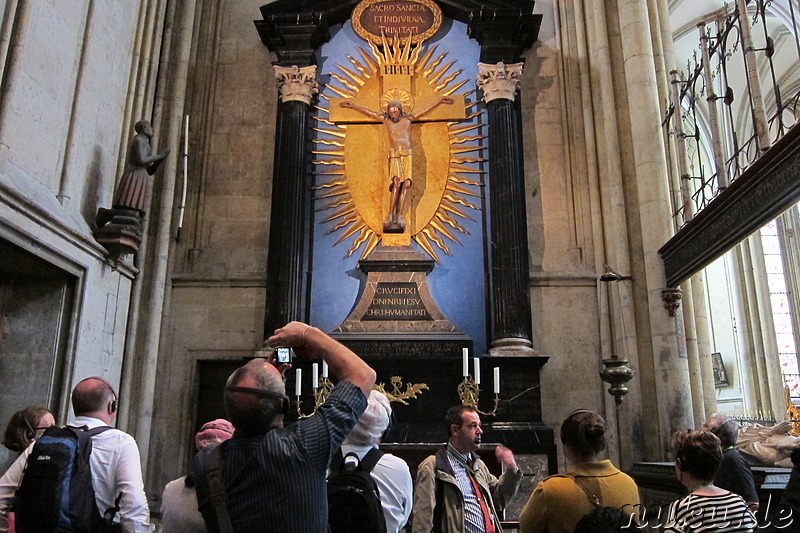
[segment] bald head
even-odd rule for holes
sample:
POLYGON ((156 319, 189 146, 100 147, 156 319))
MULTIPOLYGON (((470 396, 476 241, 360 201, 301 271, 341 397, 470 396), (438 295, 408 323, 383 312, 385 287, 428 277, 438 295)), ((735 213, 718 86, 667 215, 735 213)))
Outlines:
POLYGON ((225 409, 229 419, 236 429, 238 435, 248 436, 265 433, 272 427, 282 425, 282 395, 285 399, 285 386, 281 375, 275 366, 260 358, 256 358, 234 371, 228 379, 226 385, 226 389, 232 387, 254 389, 254 391, 236 391, 226 390, 224 394, 224 401, 225 409), (258 394, 258 391, 263 391, 268 394, 258 394))
POLYGON ((106 413, 111 414, 115 411, 116 395, 110 383, 103 378, 94 376, 87 378, 79 382, 73 390, 71 399, 74 412, 76 416, 95 416, 99 413, 106 413))
POLYGON ((739 426, 737 422, 729 417, 721 414, 714 414, 708 419, 704 425, 704 429, 710 431, 720 439, 723 450, 734 445, 737 443, 739 426))

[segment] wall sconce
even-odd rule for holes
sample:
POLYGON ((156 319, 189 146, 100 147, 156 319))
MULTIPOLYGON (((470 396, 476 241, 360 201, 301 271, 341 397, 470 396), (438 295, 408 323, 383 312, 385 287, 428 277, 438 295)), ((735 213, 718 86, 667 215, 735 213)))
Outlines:
POLYGON ((473 359, 474 363, 474 376, 469 374, 468 348, 463 348, 462 353, 463 381, 458 385, 457 390, 462 405, 468 406, 473 408, 479 413, 485 416, 494 416, 498 409, 500 398, 500 370, 498 366, 493 369, 493 387, 494 399, 493 408, 489 411, 481 411, 478 407, 478 403, 481 391, 480 386, 481 381, 480 358, 476 357, 473 359))
POLYGON ((302 413, 301 391, 302 387, 302 369, 298 368, 295 372, 295 387, 296 407, 298 418, 306 418, 314 414, 319 406, 325 402, 333 389, 333 384, 328 377, 328 365, 323 361, 322 374, 321 378, 318 374, 318 363, 312 363, 312 379, 311 379, 314 401, 314 405, 311 413, 307 414, 302 413))
MULTIPOLYGON (((630 367, 628 358, 622 358, 615 354, 614 343, 615 335, 612 316, 611 337, 612 355, 609 359, 602 359, 603 369, 599 374, 602 380, 611 385, 608 391, 614 398, 617 405, 621 405, 623 398, 628 392, 626 383, 634 377, 634 370, 630 367)), ((597 279, 604 284, 626 280, 632 280, 631 276, 622 276, 608 265, 604 265, 606 271, 597 279)), ((619 285, 617 285, 617 299, 622 329, 622 337, 627 349, 627 344, 624 317, 622 310, 619 285)), ((611 299, 609 291, 609 301, 611 299)))
MULTIPOLYGON (((312 374, 311 381, 314 404, 311 412, 305 415, 302 411, 302 369, 298 368, 295 372, 295 401, 298 418, 303 419, 313 415, 320 406, 326 402, 334 387, 328 376, 328 365, 323 360, 321 377, 318 373, 318 363, 312 363, 312 374)), ((429 389, 428 384, 420 383, 416 384, 406 383, 405 390, 402 390, 403 378, 399 376, 392 376, 390 382, 392 390, 388 392, 383 381, 372 388, 382 393, 392 402, 398 402, 408 406, 407 399, 415 399, 425 390, 429 389)))

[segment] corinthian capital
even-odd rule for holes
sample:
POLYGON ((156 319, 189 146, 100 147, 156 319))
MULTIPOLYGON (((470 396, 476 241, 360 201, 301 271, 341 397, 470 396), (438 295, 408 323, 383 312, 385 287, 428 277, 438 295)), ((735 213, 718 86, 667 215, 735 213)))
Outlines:
POLYGON ((499 98, 502 98, 514 101, 516 91, 519 87, 523 68, 523 63, 507 64, 500 62, 494 65, 478 63, 477 86, 483 93, 483 98, 486 103, 499 98))
POLYGON ((289 67, 274 66, 277 85, 280 92, 280 97, 283 102, 292 101, 302 101, 310 106, 313 95, 318 93, 318 83, 315 76, 316 72, 316 66, 297 67, 295 64, 289 67))

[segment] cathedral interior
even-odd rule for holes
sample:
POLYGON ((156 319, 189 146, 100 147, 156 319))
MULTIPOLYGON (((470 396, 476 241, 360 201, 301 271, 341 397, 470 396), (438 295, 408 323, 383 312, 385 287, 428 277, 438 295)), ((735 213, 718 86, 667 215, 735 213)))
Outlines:
MULTIPOLYGON (((293 319, 312 324, 348 346, 377 370, 379 387, 393 400, 394 421, 382 444, 412 464, 446 439, 439 429, 447 406, 470 402, 483 414, 487 442, 505 444, 516 453, 526 478, 514 518, 534 484, 563 465, 557 426, 575 408, 602 412, 612 429, 608 457, 623 470, 637 472, 671 461, 672 433, 701 426, 712 413, 725 413, 743 423, 771 425, 793 416, 800 401, 800 242, 800 130, 794 127, 800 104, 800 4, 795 0, 491 0, 238 0, 40 1, 7 0, 0 30, 0 371, 0 420, 31 403, 50 407, 60 424, 70 419, 69 392, 77 381, 93 375, 106 377, 119 392, 118 426, 137 440, 152 510, 165 483, 183 474, 194 454, 193 435, 204 422, 223 416, 222 387, 231 371, 259 353, 271 332, 293 319), (142 167, 132 190, 129 161, 137 139, 150 154, 168 154, 142 167), (143 119, 153 125, 149 137, 139 131, 143 119)), ((293 417, 310 414, 333 380, 318 363, 295 360, 286 384, 293 417)))

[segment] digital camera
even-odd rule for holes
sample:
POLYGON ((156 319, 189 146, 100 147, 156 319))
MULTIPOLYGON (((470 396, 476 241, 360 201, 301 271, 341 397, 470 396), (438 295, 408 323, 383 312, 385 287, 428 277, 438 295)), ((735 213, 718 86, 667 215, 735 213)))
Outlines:
POLYGON ((279 363, 290 363, 291 359, 291 348, 285 347, 279 347, 274 349, 275 357, 275 361, 279 363))

